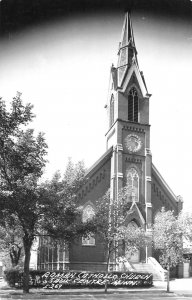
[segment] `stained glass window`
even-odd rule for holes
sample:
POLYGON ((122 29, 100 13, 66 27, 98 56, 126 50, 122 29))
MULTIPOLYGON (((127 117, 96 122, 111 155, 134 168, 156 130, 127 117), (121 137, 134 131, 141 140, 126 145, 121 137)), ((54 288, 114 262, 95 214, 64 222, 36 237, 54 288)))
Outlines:
MULTIPOLYGON (((88 205, 84 208, 83 212, 82 219, 83 222, 87 222, 88 220, 92 219, 95 214, 94 208, 90 205, 88 205)), ((82 237, 82 245, 87 246, 94 246, 95 244, 95 238, 93 234, 90 234, 86 237, 82 237)))
POLYGON ((91 219, 92 219, 95 214, 95 212, 92 206, 90 205, 88 205, 84 208, 83 213, 82 219, 84 223, 85 222, 91 219))
POLYGON ((134 202, 132 201, 138 202, 139 200, 139 176, 135 168, 131 168, 128 172, 127 177, 127 185, 128 197, 128 201, 134 202))

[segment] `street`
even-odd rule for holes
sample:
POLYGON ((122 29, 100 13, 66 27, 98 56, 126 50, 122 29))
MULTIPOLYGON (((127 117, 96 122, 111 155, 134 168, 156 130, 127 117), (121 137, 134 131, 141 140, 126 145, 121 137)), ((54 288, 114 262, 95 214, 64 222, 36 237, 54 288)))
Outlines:
POLYGON ((117 300, 129 299, 142 300, 146 299, 161 300, 161 299, 168 300, 173 299, 177 300, 188 299, 192 299, 192 297, 178 295, 178 296, 172 293, 168 294, 164 293, 145 293, 147 294, 141 293, 141 294, 137 292, 138 293, 120 293, 115 293, 102 294, 98 293, 96 294, 90 293, 92 294, 85 293, 81 293, 78 295, 69 295, 65 294, 59 295, 30 295, 26 296, 19 294, 21 295, 9 295, 8 298, 5 294, 3 297, 2 295, 0 299, 4 300, 7 299, 40 299, 44 300, 46 299, 55 300, 59 300, 64 299, 69 300, 92 299, 97 299, 104 300, 108 299, 110 300, 114 300, 119 299, 117 300))
POLYGON ((175 279, 170 282, 170 288, 171 292, 169 293, 166 292, 166 282, 154 282, 154 286, 152 288, 144 289, 109 289, 107 294, 105 294, 103 289, 75 289, 57 290, 31 289, 30 294, 24 295, 21 290, 17 290, 9 288, 4 281, 0 281, 0 299, 4 300, 9 299, 25 300, 37 299, 46 300, 44 299, 55 300, 70 300, 93 299, 107 300, 105 299, 114 300, 128 299, 135 300, 143 300, 147 299, 158 300, 165 299, 163 300, 176 299, 174 300, 190 299, 192 300, 192 278, 186 279, 175 279))

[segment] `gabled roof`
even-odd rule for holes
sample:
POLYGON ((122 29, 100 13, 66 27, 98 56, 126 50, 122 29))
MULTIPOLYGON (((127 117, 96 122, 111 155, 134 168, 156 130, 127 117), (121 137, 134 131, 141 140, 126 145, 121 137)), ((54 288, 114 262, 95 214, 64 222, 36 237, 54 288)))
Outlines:
POLYGON ((114 147, 110 147, 94 164, 88 169, 85 175, 86 178, 88 178, 94 174, 94 173, 98 171, 99 167, 100 169, 102 165, 104 165, 105 162, 112 156, 113 148, 114 147))
POLYGON ((152 166, 152 180, 153 178, 154 177, 163 190, 168 196, 169 194, 169 198, 175 203, 179 201, 179 198, 177 197, 169 186, 164 179, 157 169, 154 165, 153 163, 152 166))
POLYGON ((152 95, 148 94, 148 93, 146 85, 144 80, 143 73, 141 76, 141 72, 139 70, 138 66, 135 64, 133 64, 128 71, 127 76, 126 76, 121 88, 121 91, 124 92, 125 92, 126 89, 131 78, 133 74, 134 73, 137 79, 139 86, 141 90, 143 98, 144 97, 149 97, 152 95))
POLYGON ((138 226, 139 225, 143 227, 145 225, 145 221, 142 215, 141 211, 140 211, 136 202, 133 202, 131 205, 131 206, 128 212, 127 213, 126 220, 125 218, 125 223, 127 226, 130 221, 135 219, 138 222, 138 226))

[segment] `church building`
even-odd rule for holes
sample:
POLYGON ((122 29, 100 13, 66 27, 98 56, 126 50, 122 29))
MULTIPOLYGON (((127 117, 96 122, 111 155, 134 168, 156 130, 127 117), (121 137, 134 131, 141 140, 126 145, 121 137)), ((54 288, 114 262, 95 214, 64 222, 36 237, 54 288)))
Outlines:
MULTIPOLYGON (((116 199, 119 191, 125 186, 127 186, 130 208, 127 215, 126 224, 137 227, 140 226, 150 233, 151 227, 153 223, 155 214, 163 207, 168 210, 173 210, 177 215, 182 208, 182 201, 181 197, 175 195, 163 178, 153 163, 150 145, 150 134, 149 111, 150 100, 151 94, 148 92, 144 76, 139 67, 136 48, 130 14, 126 13, 123 26, 121 38, 118 51, 118 61, 117 66, 111 66, 110 87, 106 108, 108 120, 108 129, 105 135, 106 139, 106 151, 100 159, 88 170, 86 175, 87 181, 79 192, 78 196, 83 207, 82 219, 85 220, 95 213, 95 201, 104 195, 106 191, 110 189, 112 199, 116 199)), ((38 269, 47 270, 62 270, 66 269, 79 270, 101 271, 106 269, 106 260, 103 245, 95 236, 88 238, 83 238, 68 249, 60 246, 53 248, 40 239, 38 262, 38 269)), ((141 265, 148 264, 151 258, 155 260, 152 247, 147 247, 147 249, 142 249, 131 257, 131 263, 135 270, 140 270, 141 265)), ((118 263, 114 260, 112 268, 118 270, 118 263)))

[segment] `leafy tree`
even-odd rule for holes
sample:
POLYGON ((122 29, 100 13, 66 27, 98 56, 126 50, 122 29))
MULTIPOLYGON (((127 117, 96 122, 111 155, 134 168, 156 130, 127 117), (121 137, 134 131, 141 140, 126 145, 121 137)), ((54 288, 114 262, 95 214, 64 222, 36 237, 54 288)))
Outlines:
POLYGON ((189 211, 181 211, 181 212, 178 217, 178 221, 183 229, 183 252, 186 254, 191 253, 192 249, 192 213, 189 211))
POLYGON ((83 162, 79 162, 76 164, 72 163, 71 158, 68 163, 64 174, 62 178, 59 172, 56 172, 51 181, 47 181, 44 185, 45 190, 44 197, 44 206, 43 213, 41 221, 41 227, 45 235, 49 236, 54 240, 60 241, 62 243, 64 241, 68 243, 72 242, 80 236, 84 235, 86 236, 92 229, 92 224, 85 224, 82 222, 81 213, 82 213, 77 198, 77 194, 80 188, 86 180, 85 175, 85 168, 83 162))
POLYGON ((192 247, 192 213, 189 211, 182 211, 179 216, 178 219, 179 223, 180 221, 180 226, 184 227, 183 228, 183 234, 185 241, 185 242, 188 246, 192 247))
POLYGON ((154 222, 153 231, 154 247, 160 251, 160 263, 167 268, 168 273, 167 278, 167 293, 170 289, 170 284, 169 280, 170 276, 170 268, 175 266, 182 260, 183 252, 183 226, 179 219, 174 215, 173 211, 167 211, 163 208, 160 212, 158 212, 155 218, 154 222))
POLYGON ((20 234, 23 244, 25 256, 24 265, 23 292, 29 293, 29 273, 30 253, 33 242, 36 236, 43 233, 57 239, 68 241, 74 240, 78 235, 82 235, 89 231, 88 226, 82 223, 81 218, 81 212, 78 207, 77 198, 77 192, 85 179, 85 172, 83 163, 79 162, 75 166, 70 160, 62 180, 57 172, 50 182, 43 183, 39 183, 46 162, 45 157, 47 153, 47 147, 44 136, 41 132, 35 138, 33 130, 26 127, 34 118, 31 104, 23 105, 20 92, 11 103, 9 111, 7 108, 4 101, 0 98, 0 200, 1 225, 6 229, 5 223, 9 225, 12 231, 15 223, 20 234), (11 215, 13 222, 9 224, 10 216, 11 215))
POLYGON ((6 264, 12 267, 16 267, 19 263, 21 259, 22 256, 23 258, 23 243, 22 238, 23 234, 21 226, 19 226, 19 222, 10 216, 9 219, 4 222, 3 226, 0 226, 0 246, 1 258, 4 262, 6 264))
POLYGON ((0 206, 1 218, 6 223, 10 215, 22 230, 22 237, 25 255, 24 266, 24 271, 23 292, 29 292, 29 273, 30 251, 34 238, 37 233, 38 224, 41 213, 41 208, 42 190, 39 185, 39 179, 43 173, 43 169, 46 163, 45 159, 47 147, 44 136, 41 132, 35 138, 33 130, 25 127, 33 120, 34 116, 32 112, 32 104, 23 105, 21 98, 21 94, 17 92, 17 94, 10 104, 10 109, 7 108, 5 102, 0 98, 0 206))
MULTIPOLYGON (((95 216, 92 221, 95 227, 94 231, 100 238, 103 242, 105 246, 106 254, 106 273, 109 273, 110 260, 116 253, 119 248, 119 254, 122 255, 122 250, 127 251, 131 255, 133 254, 142 247, 147 245, 148 241, 145 231, 141 227, 135 228, 124 225, 128 210, 127 205, 126 188, 120 192, 117 200, 112 200, 110 196, 110 191, 107 192, 102 198, 97 201, 96 206, 97 210, 95 216)), ((107 282, 106 280, 105 291, 107 293, 107 282)))

